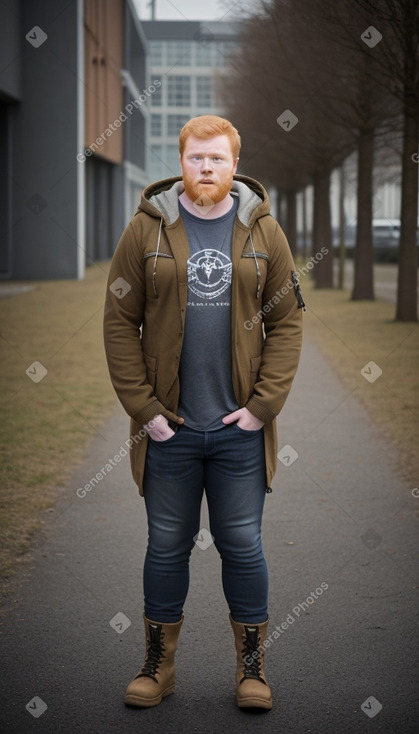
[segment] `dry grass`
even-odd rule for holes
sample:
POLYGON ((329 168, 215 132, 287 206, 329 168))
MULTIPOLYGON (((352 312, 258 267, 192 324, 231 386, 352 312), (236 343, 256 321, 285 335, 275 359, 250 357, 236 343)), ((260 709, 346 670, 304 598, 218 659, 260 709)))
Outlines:
POLYGON ((395 307, 380 300, 351 302, 349 291, 327 290, 316 290, 305 278, 303 286, 308 307, 305 317, 305 336, 313 339, 325 355, 346 388, 354 392, 387 439, 394 445, 394 455, 397 466, 407 481, 417 486, 419 470, 419 324, 394 322, 395 307), (375 362, 383 372, 372 384, 361 375, 360 370, 371 361, 375 362))
POLYGON ((1 482, 0 497, 1 521, 0 575, 6 589, 8 574, 24 559, 34 533, 42 525, 45 512, 53 503, 69 472, 81 458, 87 442, 106 418, 115 402, 115 396, 108 376, 102 340, 103 306, 108 266, 101 263, 89 268, 84 281, 44 281, 35 283, 35 289, 0 301, 1 345, 0 460, 1 482), (49 371, 40 382, 34 383, 26 374, 26 370, 36 359, 49 371))

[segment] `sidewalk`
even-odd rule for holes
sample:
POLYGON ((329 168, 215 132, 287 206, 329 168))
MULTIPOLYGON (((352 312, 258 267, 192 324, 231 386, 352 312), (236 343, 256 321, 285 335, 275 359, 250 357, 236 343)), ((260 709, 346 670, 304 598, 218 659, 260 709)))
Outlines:
MULTIPOLYGON (((278 630, 267 653, 267 671, 275 699, 272 712, 251 713, 237 709, 234 694, 234 645, 221 585, 219 556, 213 544, 205 550, 195 546, 191 563, 191 584, 177 656, 177 690, 154 709, 127 709, 122 702, 125 688, 143 660, 141 569, 147 540, 144 503, 131 479, 128 455, 123 457, 82 499, 75 494, 119 452, 128 436, 128 419, 119 407, 114 416, 91 445, 88 456, 61 497, 35 553, 34 570, 25 578, 13 609, 6 615, 0 642, 2 677, 0 715, 2 733, 124 734, 253 732, 336 734, 375 732, 412 734, 417 731, 419 707, 416 688, 417 654, 417 516, 419 501, 392 469, 392 447, 384 442, 353 394, 349 396, 313 344, 306 339, 301 363, 291 395, 279 419, 281 462, 273 486, 273 493, 265 496, 264 543, 270 575, 270 631, 278 630)), ((201 526, 209 528, 204 507, 201 526)))

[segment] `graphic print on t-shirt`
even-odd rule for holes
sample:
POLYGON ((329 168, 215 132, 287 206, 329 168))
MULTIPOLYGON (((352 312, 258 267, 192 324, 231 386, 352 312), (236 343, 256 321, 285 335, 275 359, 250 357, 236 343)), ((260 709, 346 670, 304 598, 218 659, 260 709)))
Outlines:
POLYGON ((206 300, 215 298, 219 296, 228 289, 231 283, 232 265, 230 258, 218 250, 212 249, 204 249, 197 252, 188 259, 188 287, 195 295, 206 300))

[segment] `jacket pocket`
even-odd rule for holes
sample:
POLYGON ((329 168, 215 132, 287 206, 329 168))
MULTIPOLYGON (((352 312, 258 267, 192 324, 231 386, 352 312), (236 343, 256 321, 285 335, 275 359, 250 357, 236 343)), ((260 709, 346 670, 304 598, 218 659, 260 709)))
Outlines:
POLYGON ((157 371, 157 358, 149 355, 143 352, 144 361, 146 366, 147 374, 147 380, 154 390, 156 385, 157 371))

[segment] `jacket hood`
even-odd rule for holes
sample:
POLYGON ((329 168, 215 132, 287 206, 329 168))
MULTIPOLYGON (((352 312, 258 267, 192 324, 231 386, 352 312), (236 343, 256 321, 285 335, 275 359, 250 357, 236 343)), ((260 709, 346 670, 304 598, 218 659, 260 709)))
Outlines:
MULTIPOLYGON (((179 218, 179 207, 178 202, 180 194, 184 191, 183 177, 173 177, 151 184, 143 190, 137 212, 143 212, 163 220, 167 226, 173 223, 179 218)), ((270 203, 268 195, 264 187, 257 181, 249 177, 236 174, 233 179, 233 185, 231 191, 236 193, 239 198, 239 204, 237 212, 237 216, 244 226, 250 228, 257 219, 270 213, 270 203)))

